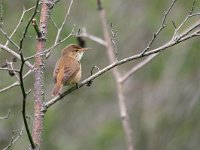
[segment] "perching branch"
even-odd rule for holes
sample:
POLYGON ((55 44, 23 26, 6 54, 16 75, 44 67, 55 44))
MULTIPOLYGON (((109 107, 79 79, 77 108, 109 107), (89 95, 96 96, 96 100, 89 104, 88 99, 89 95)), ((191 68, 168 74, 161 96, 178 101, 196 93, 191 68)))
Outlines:
MULTIPOLYGON (((79 85, 79 89, 80 88, 85 85, 92 80, 96 79, 97 78, 108 71, 117 66, 127 63, 136 59, 140 59, 140 58, 144 57, 161 52, 162 51, 169 49, 169 48, 179 44, 184 41, 187 40, 192 39, 192 38, 200 36, 200 29, 194 32, 189 35, 185 36, 179 40, 177 41, 172 39, 166 43, 159 47, 151 50, 147 52, 145 52, 142 56, 141 53, 127 57, 111 64, 104 68, 100 70, 96 73, 82 81, 79 85)), ((73 87, 64 92, 59 96, 55 97, 52 99, 44 103, 44 107, 43 111, 47 111, 47 109, 67 95, 78 89, 77 86, 73 86, 73 87)), ((196 26, 195 24, 194 26, 192 26, 187 29, 182 33, 176 36, 178 37, 182 36, 185 32, 196 26)), ((200 27, 200 22, 198 24, 200 27)), ((142 49, 141 51, 143 51, 142 49)))

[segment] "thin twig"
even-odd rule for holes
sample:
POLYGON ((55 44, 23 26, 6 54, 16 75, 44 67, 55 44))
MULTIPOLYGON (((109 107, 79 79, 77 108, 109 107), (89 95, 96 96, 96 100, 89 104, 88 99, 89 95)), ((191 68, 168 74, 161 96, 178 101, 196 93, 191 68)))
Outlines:
POLYGON ((69 38, 74 35, 74 33, 75 27, 74 27, 69 35, 64 38, 56 44, 49 48, 41 52, 35 54, 31 56, 25 58, 24 60, 27 61, 34 58, 39 55, 44 54, 46 54, 46 58, 48 58, 50 55, 51 51, 55 48, 60 44, 67 40, 69 38))
POLYGON ((66 14, 65 13, 65 17, 63 21, 61 27, 60 25, 60 29, 59 27, 58 30, 54 44, 55 46, 57 44, 59 40, 60 34, 65 24, 70 13, 71 8, 73 3, 73 0, 71 0, 70 3, 69 7, 66 14))
POLYGON ((160 33, 166 26, 166 20, 168 15, 173 7, 177 0, 173 0, 170 6, 167 10, 168 11, 164 11, 164 14, 163 19, 161 23, 160 27, 153 35, 151 40, 147 46, 142 52, 141 55, 143 54, 150 49, 158 34, 160 34, 160 33))
MULTIPOLYGON (((0 48, 6 51, 17 58, 17 59, 21 60, 20 55, 18 54, 13 50, 9 48, 8 47, 1 44, 0 43, 0 48)), ((26 67, 27 65, 31 70, 33 67, 33 66, 30 62, 26 61, 28 62, 25 62, 26 67)))
POLYGON ((9 71, 19 72, 19 70, 10 68, 0 68, 0 70, 4 70, 9 71))
POLYGON ((35 54, 29 57, 25 58, 25 61, 32 59, 38 55, 42 54, 46 54, 46 58, 48 58, 50 55, 51 51, 55 48, 60 44, 64 42, 69 38, 74 35, 75 26, 74 26, 70 34, 65 37, 60 41, 51 47, 41 52, 35 54))
POLYGON ((137 71, 142 68, 142 67, 148 63, 158 55, 160 53, 157 53, 153 54, 147 57, 146 59, 139 63, 130 70, 122 77, 120 77, 122 78, 118 81, 122 84, 127 81, 127 79, 131 76, 137 71))
MULTIPOLYGON (((0 94, 1 93, 10 89, 16 86, 19 86, 21 84, 19 83, 21 82, 17 81, 12 84, 0 90, 0 94)), ((23 77, 23 79, 27 77, 32 71, 33 70, 29 70, 23 77)))
POLYGON ((13 41, 12 40, 2 28, 0 26, 0 30, 2 33, 10 43, 18 49, 19 49, 19 46, 13 41))
POLYGON ((23 129, 24 131, 23 126, 22 124, 22 127, 17 137, 13 137, 15 136, 13 135, 9 144, 10 145, 8 145, 4 148, 3 149, 3 150, 7 150, 15 143, 16 143, 23 134, 23 129))
MULTIPOLYGON (((25 9, 23 6, 23 11, 20 19, 19 20, 19 21, 15 28, 9 37, 10 40, 17 31, 19 27, 23 21, 23 20, 25 13, 35 8, 35 6, 34 6, 28 9, 25 9)), ((7 40, 4 46, 7 46, 8 45, 10 41, 8 40, 7 40)))
POLYGON ((37 21, 34 17, 32 20, 32 24, 37 34, 37 37, 40 38, 41 38, 42 35, 40 30, 39 29, 37 22, 37 21))
POLYGON ((51 15, 50 18, 50 19, 52 22, 57 31, 59 30, 59 27, 58 26, 52 17, 51 15))
POLYGON ((86 30, 86 28, 82 28, 80 34, 76 35, 77 37, 81 36, 79 37, 85 37, 91 40, 100 44, 104 46, 106 46, 107 43, 102 39, 96 36, 89 34, 86 30))
MULTIPOLYGON (((194 6, 192 6, 191 11, 190 9, 189 15, 187 15, 183 21, 182 21, 178 27, 176 27, 172 38, 175 40, 178 40, 183 37, 185 36, 195 29, 197 28, 193 28, 193 30, 188 30, 188 32, 187 32, 181 36, 179 36, 179 39, 177 39, 177 36, 178 32, 189 19, 193 17, 198 16, 200 15, 200 12, 196 13, 192 13, 194 8, 194 6)), ((193 3, 194 5, 194 2, 193 3)))
POLYGON ((35 149, 35 145, 29 129, 28 123, 26 119, 26 99, 27 95, 25 90, 23 76, 23 69, 25 62, 22 51, 24 39, 25 39, 28 29, 31 23, 37 12, 37 9, 39 4, 39 0, 36 1, 36 2, 34 11, 27 24, 24 31, 21 40, 20 38, 20 42, 19 49, 18 49, 20 53, 21 63, 19 75, 20 81, 20 85, 23 97, 22 112, 23 119, 25 127, 28 137, 32 149, 35 149))

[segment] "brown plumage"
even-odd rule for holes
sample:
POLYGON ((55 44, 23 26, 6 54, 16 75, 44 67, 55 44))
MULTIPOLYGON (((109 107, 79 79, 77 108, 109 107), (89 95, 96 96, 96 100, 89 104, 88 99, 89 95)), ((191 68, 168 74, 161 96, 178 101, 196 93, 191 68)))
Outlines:
POLYGON ((90 48, 82 48, 79 46, 74 44, 70 44, 65 48, 63 50, 60 58, 57 62, 54 70, 53 77, 55 85, 54 87, 53 94, 55 96, 59 95, 62 89, 63 85, 75 84, 79 82, 81 78, 81 66, 80 61, 82 56, 85 51, 86 50, 90 48))

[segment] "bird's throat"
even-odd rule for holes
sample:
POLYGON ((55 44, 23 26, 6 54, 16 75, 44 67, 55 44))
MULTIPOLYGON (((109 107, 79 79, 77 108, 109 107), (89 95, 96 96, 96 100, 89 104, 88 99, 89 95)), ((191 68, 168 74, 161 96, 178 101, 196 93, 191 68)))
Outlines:
POLYGON ((80 61, 83 55, 83 52, 79 52, 81 53, 77 53, 76 59, 79 61, 80 61))

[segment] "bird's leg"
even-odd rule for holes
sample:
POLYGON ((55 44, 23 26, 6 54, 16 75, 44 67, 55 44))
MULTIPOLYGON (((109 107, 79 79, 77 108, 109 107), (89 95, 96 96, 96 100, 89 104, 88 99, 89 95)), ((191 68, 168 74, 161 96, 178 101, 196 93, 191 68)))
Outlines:
POLYGON ((76 86, 79 90, 80 88, 80 87, 78 83, 76 83, 76 86))

